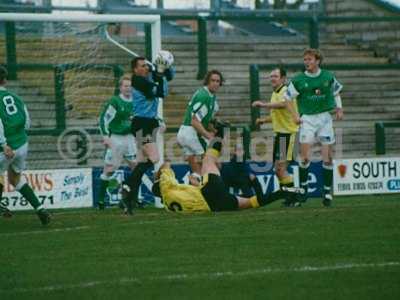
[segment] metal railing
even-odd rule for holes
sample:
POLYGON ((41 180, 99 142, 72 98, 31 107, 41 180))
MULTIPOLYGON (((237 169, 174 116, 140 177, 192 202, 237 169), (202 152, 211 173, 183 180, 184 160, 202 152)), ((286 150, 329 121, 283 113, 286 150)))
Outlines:
MULTIPOLYGON (((250 78, 250 99, 251 121, 251 130, 257 130, 260 128, 256 124, 256 119, 260 117, 260 109, 252 107, 253 102, 260 99, 260 71, 266 71, 276 67, 278 65, 270 64, 253 64, 249 66, 250 78)), ((323 67, 331 70, 400 70, 400 63, 398 64, 350 64, 352 65, 344 64, 327 64, 323 67)), ((381 122, 375 122, 375 144, 376 154, 385 154, 386 152, 385 128, 394 128, 400 127, 400 122, 381 122)), ((279 65, 288 70, 297 71, 301 70, 305 67, 301 64, 283 64, 285 65, 279 65)))
POLYGON ((114 94, 117 95, 119 94, 119 78, 123 75, 124 71, 120 65, 106 64, 84 64, 86 65, 78 64, 59 64, 54 67, 55 80, 54 78, 55 86, 56 110, 56 127, 57 131, 63 131, 66 127, 66 108, 64 81, 65 78, 64 75, 66 71, 74 69, 79 69, 80 71, 91 70, 112 70, 114 77, 114 94))
MULTIPOLYGON (((400 24, 400 16, 378 17, 367 16, 365 17, 331 17, 306 13, 301 14, 290 12, 270 13, 250 12, 242 12, 240 13, 228 13, 196 15, 190 14, 172 15, 162 14, 161 16, 163 21, 174 20, 190 20, 197 21, 197 37, 198 67, 197 78, 202 80, 208 69, 208 38, 207 23, 210 21, 249 21, 286 22, 300 24, 307 31, 301 33, 308 37, 308 45, 312 48, 319 48, 320 44, 320 34, 322 25, 329 26, 332 24, 351 23, 368 24, 373 22, 378 23, 383 22, 400 24)), ((5 30, 6 42, 6 57, 9 68, 10 78, 15 80, 17 75, 15 69, 17 63, 15 30, 15 26, 13 22, 6 22, 5 30)), ((146 56, 151 60, 151 30, 145 25, 145 46, 146 56)))
POLYGON ((119 79, 123 74, 123 68, 118 65, 96 64, 78 65, 80 64, 60 64, 56 65, 50 64, 15 64, 15 71, 27 71, 31 70, 44 71, 53 71, 54 75, 54 88, 55 102, 56 124, 55 128, 37 129, 29 130, 29 135, 59 135, 62 131, 66 129, 66 107, 64 81, 64 73, 69 70, 76 68, 83 70, 93 69, 97 70, 112 69, 114 76, 114 94, 119 94, 119 79))
POLYGON ((382 155, 386 154, 386 141, 385 128, 400 128, 400 122, 376 122, 375 125, 375 151, 377 155, 382 155))
POLYGON ((313 15, 308 14, 302 15, 294 15, 287 13, 263 15, 253 14, 247 14, 225 15, 188 16, 188 15, 161 16, 163 20, 177 20, 181 19, 190 20, 197 20, 198 27, 197 38, 198 46, 197 50, 198 54, 198 69, 197 78, 200 79, 204 77, 208 69, 208 40, 207 21, 248 21, 250 20, 272 22, 289 22, 302 24, 307 29, 304 33, 308 38, 308 46, 312 48, 320 48, 320 37, 321 25, 325 24, 327 27, 329 24, 346 23, 363 23, 367 24, 373 22, 377 22, 400 23, 400 16, 382 17, 333 17, 313 15))

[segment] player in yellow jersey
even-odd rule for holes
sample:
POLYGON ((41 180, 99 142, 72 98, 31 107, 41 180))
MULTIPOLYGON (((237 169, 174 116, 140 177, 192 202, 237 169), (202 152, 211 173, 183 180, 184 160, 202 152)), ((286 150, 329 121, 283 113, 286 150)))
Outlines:
POLYGON ((229 193, 222 180, 218 166, 218 159, 222 148, 221 135, 222 130, 217 128, 217 139, 213 140, 207 150, 202 162, 202 184, 198 185, 179 184, 171 167, 168 161, 163 164, 156 176, 156 180, 153 187, 153 193, 157 196, 161 197, 166 209, 170 211, 195 212, 208 211, 233 211, 241 209, 254 208, 266 205, 276 200, 284 198, 302 192, 301 189, 287 188, 275 192, 268 195, 264 195, 260 184, 255 176, 251 176, 249 179, 256 196, 250 197, 243 197, 229 193))
MULTIPOLYGON (((294 121, 291 112, 286 108, 287 104, 284 98, 284 95, 287 89, 286 82, 286 71, 282 68, 274 68, 270 74, 270 81, 273 88, 273 92, 269 103, 258 101, 253 102, 253 107, 264 107, 271 110, 270 118, 258 120, 258 124, 271 121, 274 133, 273 160, 276 174, 278 178, 281 187, 293 187, 293 178, 288 174, 287 169, 288 164, 293 160, 295 139, 298 130, 298 126, 294 121)), ((284 205, 290 206, 294 202, 290 199, 286 199, 284 205)))

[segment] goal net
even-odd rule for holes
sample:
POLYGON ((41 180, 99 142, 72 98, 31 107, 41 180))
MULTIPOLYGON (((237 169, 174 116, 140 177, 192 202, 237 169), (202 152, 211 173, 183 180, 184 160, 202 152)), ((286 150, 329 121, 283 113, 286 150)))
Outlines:
MULTIPOLYGON (((9 89, 20 95, 27 105, 32 119, 32 130, 37 132, 31 135, 30 142, 29 169, 44 168, 73 167, 83 163, 87 166, 101 166, 104 149, 100 144, 101 137, 94 132, 98 127, 98 116, 104 102, 116 92, 119 77, 130 72, 130 61, 136 55, 145 56, 149 52, 153 58, 161 48, 160 27, 160 17, 156 15, 94 15, 34 14, 0 13, 0 23, 5 32, 2 48, 7 50, 0 63, 7 64, 8 71, 16 70, 16 78, 9 81, 9 89), (71 146, 72 137, 61 143, 62 153, 61 158, 57 144, 57 136, 40 134, 45 130, 50 131, 57 128, 59 132, 90 129, 91 154, 86 157, 81 152, 78 137, 76 144, 71 146), (151 49, 146 49, 144 32, 145 24, 149 24, 151 29, 151 49)), ((162 118, 162 104, 158 112, 162 118)), ((161 154, 163 141, 159 142, 161 154)))

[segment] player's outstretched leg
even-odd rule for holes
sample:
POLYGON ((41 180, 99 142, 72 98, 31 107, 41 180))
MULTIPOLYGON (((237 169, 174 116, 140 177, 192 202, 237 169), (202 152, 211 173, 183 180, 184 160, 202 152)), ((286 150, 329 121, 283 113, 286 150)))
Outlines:
POLYGON ((51 219, 49 214, 40 203, 39 199, 37 197, 30 186, 26 183, 24 179, 21 178, 19 182, 15 187, 19 192, 32 206, 35 209, 39 219, 43 226, 49 224, 51 219))
POLYGON ((11 212, 7 207, 0 203, 0 213, 3 217, 8 218, 12 217, 12 213, 11 212))
POLYGON ((132 215, 133 211, 133 205, 138 201, 138 197, 139 189, 141 183, 142 177, 148 169, 150 169, 154 164, 149 160, 145 161, 147 162, 142 162, 137 164, 137 165, 134 169, 131 174, 123 184, 123 191, 125 194, 124 198, 124 202, 127 208, 127 213, 132 215))
MULTIPOLYGON (((294 184, 292 176, 289 175, 279 179, 279 182, 281 189, 284 188, 290 188, 294 187, 294 184)), ((282 204, 284 207, 288 207, 293 206, 296 202, 296 198, 293 197, 293 195, 288 195, 284 200, 282 204)))
MULTIPOLYGON (((0 213, 3 217, 12 217, 12 214, 10 210, 4 205, 0 202, 0 213)), ((3 181, 4 183, 4 177, 2 176, 0 176, 0 200, 1 202, 2 197, 2 193, 3 193, 4 186, 3 181)))
POLYGON ((269 204, 277 200, 284 199, 288 197, 295 197, 305 193, 304 189, 300 188, 290 187, 282 187, 281 190, 268 194, 263 194, 261 185, 257 179, 254 175, 251 175, 250 178, 251 185, 256 193, 257 199, 259 206, 264 206, 269 204))

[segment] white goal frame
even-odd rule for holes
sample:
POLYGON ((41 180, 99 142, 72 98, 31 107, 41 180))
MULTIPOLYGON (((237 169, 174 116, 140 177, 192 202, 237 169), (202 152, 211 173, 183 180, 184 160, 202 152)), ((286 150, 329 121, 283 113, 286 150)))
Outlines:
MULTIPOLYGON (((85 23, 83 22, 120 23, 146 23, 151 25, 151 43, 152 47, 151 52, 153 58, 155 58, 161 49, 161 20, 160 15, 132 15, 116 14, 98 15, 94 14, 82 15, 74 15, 39 13, 0 13, 0 22, 4 21, 15 22, 78 22, 85 23)), ((157 133, 157 145, 160 157, 160 162, 155 166, 157 170, 164 161, 164 138, 163 133, 157 133)), ((109 35, 105 35, 108 41, 133 56, 138 55, 111 38, 109 35)), ((159 97, 158 116, 159 118, 163 119, 163 99, 159 97)), ((159 199, 155 196, 155 207, 163 207, 159 199)))

